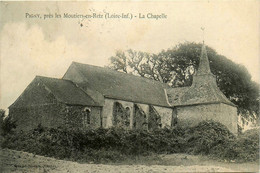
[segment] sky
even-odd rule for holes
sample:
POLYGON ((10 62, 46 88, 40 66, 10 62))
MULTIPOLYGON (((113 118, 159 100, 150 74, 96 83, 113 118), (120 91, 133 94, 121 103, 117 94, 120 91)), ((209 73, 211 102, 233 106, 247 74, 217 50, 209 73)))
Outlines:
POLYGON ((117 50, 122 50, 133 49, 153 53, 157 53, 164 49, 172 48, 179 43, 187 42, 192 42, 201 43, 203 39, 201 27, 205 28, 204 40, 206 44, 214 49, 220 54, 225 56, 236 63, 244 65, 252 76, 252 80, 259 82, 259 7, 260 1, 255 0, 220 1, 211 1, 190 1, 140 2, 133 1, 117 2, 97 2, 93 1, 89 2, 0 2, 0 108, 6 109, 9 106, 17 99, 36 75, 61 78, 72 61, 101 66, 105 66, 109 64, 109 57, 113 56, 117 50), (64 13, 73 14, 94 15, 103 15, 103 18, 90 18, 86 19, 76 18, 64 18, 64 13), (122 15, 122 13, 129 16, 132 15, 132 19, 128 18, 112 18, 113 15, 122 15), (164 16, 162 19, 148 18, 150 14, 164 16), (61 15, 61 18, 55 18, 55 13, 61 15), (109 13, 110 18, 104 18, 109 13), (37 14, 42 18, 36 18, 37 14), (145 16, 145 18, 139 18, 139 16, 145 16))

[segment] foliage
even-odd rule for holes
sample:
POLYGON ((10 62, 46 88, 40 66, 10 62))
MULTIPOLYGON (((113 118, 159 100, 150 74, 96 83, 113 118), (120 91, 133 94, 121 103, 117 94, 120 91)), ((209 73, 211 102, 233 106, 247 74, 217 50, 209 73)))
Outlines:
POLYGON ((2 109, 0 109, 0 135, 5 136, 7 134, 12 132, 14 128, 15 129, 16 128, 16 124, 15 123, 9 116, 7 117, 5 117, 5 111, 2 109))
MULTIPOLYGON (((143 52, 131 50, 125 51, 118 51, 115 56, 111 56, 109 67, 116 70, 160 81, 168 84, 173 87, 177 87, 190 86, 192 83, 192 76, 198 67, 202 44, 185 42, 177 45, 173 48, 167 50, 163 50, 157 54, 151 54, 143 52)), ((238 106, 240 113, 245 117, 252 115, 259 115, 259 84, 252 81, 249 73, 245 67, 239 64, 237 64, 228 59, 224 56, 218 54, 214 49, 207 47, 207 52, 212 73, 216 76, 218 86, 228 99, 238 106)))
POLYGON ((258 129, 255 129, 250 132, 246 132, 238 137, 239 138, 225 141, 224 145, 220 145, 213 147, 213 148, 210 154, 218 158, 230 160, 235 160, 243 162, 244 161, 254 161, 259 160, 259 133, 258 129))
POLYGON ((227 127, 222 124, 218 122, 216 122, 209 120, 211 121, 206 121, 200 122, 197 126, 189 128, 186 132, 185 134, 185 138, 187 142, 187 151, 194 154, 204 154, 208 155, 214 147, 225 144, 225 141, 228 141, 234 139, 235 137, 227 128, 227 127))
POLYGON ((221 124, 210 121, 204 121, 196 126, 185 129, 178 127, 170 129, 159 129, 152 131, 128 130, 118 128, 102 129, 92 129, 84 130, 72 128, 60 128, 56 129, 39 126, 35 129, 27 132, 19 132, 7 134, 1 145, 1 147, 30 152, 36 154, 53 157, 61 159, 67 159, 86 162, 91 161, 97 163, 118 162, 128 158, 132 158, 154 154, 186 153, 210 155, 216 158, 231 160, 250 161, 254 161, 259 159, 258 152, 258 144, 259 138, 256 133, 244 134, 237 138, 228 131, 226 127, 221 124))
POLYGON ((5 116, 5 110, 4 109, 0 109, 0 116, 3 117, 5 116))
POLYGON ((0 122, 1 128, 2 128, 4 120, 5 114, 5 110, 1 109, 0 110, 0 122))

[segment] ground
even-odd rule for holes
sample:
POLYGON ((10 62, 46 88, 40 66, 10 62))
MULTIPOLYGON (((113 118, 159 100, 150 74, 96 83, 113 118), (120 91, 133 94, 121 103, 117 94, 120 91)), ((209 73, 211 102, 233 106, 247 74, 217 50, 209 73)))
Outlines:
POLYGON ((184 154, 180 154, 162 155, 158 156, 158 159, 141 159, 144 161, 137 163, 105 164, 79 163, 70 161, 58 160, 53 158, 35 155, 30 153, 5 149, 0 149, 0 155, 1 163, 0 168, 1 168, 0 172, 56 172, 68 172, 70 173, 75 172, 94 173, 108 172, 112 173, 116 172, 121 173, 139 173, 143 172, 156 173, 183 172, 259 172, 259 166, 257 162, 251 163, 234 163, 222 162, 210 159, 204 156, 196 156, 184 154))

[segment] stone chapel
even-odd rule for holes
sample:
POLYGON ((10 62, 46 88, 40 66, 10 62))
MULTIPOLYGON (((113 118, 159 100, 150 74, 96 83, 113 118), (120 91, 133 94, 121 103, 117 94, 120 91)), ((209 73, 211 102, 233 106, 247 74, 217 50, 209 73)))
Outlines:
POLYGON ((37 75, 24 91, 9 108, 9 115, 16 121, 18 129, 27 130, 31 129, 40 125, 50 127, 57 127, 66 125, 83 128, 99 128, 120 127, 128 129, 138 129, 151 130, 159 128, 170 127, 174 126, 178 124, 185 126, 192 126, 204 120, 213 120, 222 123, 233 133, 237 135, 237 107, 230 101, 225 96, 219 89, 217 85, 215 76, 211 73, 205 45, 203 43, 201 53, 199 66, 193 77, 193 84, 189 87, 171 88, 166 84, 156 81, 116 71, 106 68, 73 62, 61 79, 38 76, 37 75))

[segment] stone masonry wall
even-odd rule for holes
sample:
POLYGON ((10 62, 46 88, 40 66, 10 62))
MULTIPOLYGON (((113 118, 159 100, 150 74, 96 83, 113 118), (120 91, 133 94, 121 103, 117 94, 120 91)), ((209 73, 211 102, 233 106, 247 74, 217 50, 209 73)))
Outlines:
POLYGON ((225 125, 232 133, 237 134, 237 108, 235 107, 220 103, 218 104, 210 104, 200 105, 177 107, 177 112, 178 124, 182 125, 183 126, 193 126, 204 120, 213 120, 221 123, 225 125))
MULTIPOLYGON (((51 127, 56 128, 60 126, 65 126, 85 128, 86 127, 83 123, 83 116, 82 111, 86 106, 68 106, 64 104, 46 104, 44 105, 31 106, 25 107, 13 108, 9 110, 9 114, 16 122, 17 126, 17 130, 29 130, 35 128, 40 124, 45 127, 51 127)), ((101 108, 97 107, 90 108, 91 112, 90 116, 91 120, 90 121, 90 125, 93 129, 101 126, 101 117, 100 119, 101 112, 101 108)))
POLYGON ((40 124, 43 126, 48 127, 57 127, 61 125, 65 124, 65 120, 63 116, 62 115, 57 113, 58 112, 63 108, 63 105, 57 104, 48 104, 50 105, 45 105, 33 106, 23 107, 13 108, 9 110, 9 116, 11 116, 16 122, 17 126, 17 130, 29 130, 35 128, 40 124))

